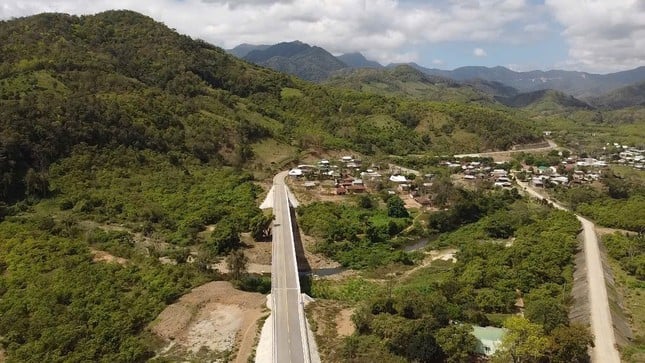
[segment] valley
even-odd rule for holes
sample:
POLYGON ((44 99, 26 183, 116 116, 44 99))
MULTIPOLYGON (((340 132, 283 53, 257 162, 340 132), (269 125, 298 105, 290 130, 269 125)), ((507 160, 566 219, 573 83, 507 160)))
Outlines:
MULTIPOLYGON (((262 325, 272 320, 266 300, 307 302, 302 316, 322 362, 512 362, 580 362, 639 361, 643 356, 643 314, 638 296, 643 290, 645 211, 643 67, 604 75, 570 71, 515 72, 503 67, 463 67, 450 71, 426 68, 413 63, 382 65, 355 52, 338 55, 299 41, 260 45, 244 44, 227 51, 205 41, 189 37, 148 16, 130 10, 113 10, 90 15, 47 13, 0 21, 0 362, 174 362, 269 362, 274 355, 262 340, 262 325), (617 350, 600 345, 598 322, 574 315, 585 283, 593 285, 590 307, 609 305, 609 323, 618 321, 617 350), (287 260, 275 240, 288 232, 283 211, 276 207, 274 177, 278 172, 290 189, 295 261, 287 260), (577 255, 593 252, 594 276, 582 282, 577 255), (280 286, 271 270, 279 262, 296 265, 290 281, 280 286), (528 197, 520 192, 526 184, 549 197, 545 202, 528 197), (589 223, 614 230, 596 240, 589 223), (292 297, 294 285, 306 295, 292 297), (595 288, 608 285, 605 295, 595 288)), ((281 353, 296 346, 287 339, 276 343, 281 353)))

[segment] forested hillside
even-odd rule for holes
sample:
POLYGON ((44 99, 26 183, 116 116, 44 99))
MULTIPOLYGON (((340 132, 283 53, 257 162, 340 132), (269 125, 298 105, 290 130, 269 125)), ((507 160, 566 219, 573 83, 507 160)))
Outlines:
POLYGON ((380 69, 373 68, 369 69, 365 68, 345 70, 337 72, 333 77, 325 82, 330 85, 382 95, 397 95, 422 100, 466 102, 483 101, 481 102, 495 103, 491 96, 468 85, 461 84, 449 78, 428 75, 408 65, 400 65, 394 68, 380 69))
POLYGON ((0 346, 12 362, 113 361, 142 362, 154 354, 144 327, 167 305, 194 286, 220 276, 208 267, 220 256, 240 246, 240 233, 260 229, 268 221, 256 206, 261 191, 251 173, 269 165, 258 165, 253 145, 269 140, 279 147, 288 145, 298 150, 350 149, 367 154, 396 154, 497 149, 537 139, 537 132, 508 111, 476 105, 412 101, 310 84, 240 60, 207 43, 184 36, 147 17, 128 11, 111 11, 92 16, 46 14, 0 22, 0 221, 0 289, 0 346), (93 262, 92 251, 106 251, 126 261, 124 266, 93 262), (160 264, 159 257, 164 257, 177 264, 160 264), (188 254, 194 254, 196 263, 186 264, 188 254))
POLYGON ((3 199, 18 199, 28 192, 46 195, 47 169, 51 163, 69 154, 74 145, 82 143, 110 148, 121 145, 140 150, 148 149, 164 153, 175 152, 196 157, 205 163, 241 165, 253 157, 248 145, 257 140, 270 137, 304 148, 348 148, 367 153, 379 152, 400 154, 433 149, 433 138, 452 135, 437 131, 415 132, 414 127, 425 119, 443 118, 451 130, 466 129, 477 144, 454 145, 458 149, 495 149, 507 147, 516 142, 533 141, 537 135, 530 127, 502 111, 488 111, 482 120, 476 107, 471 110, 474 118, 455 123, 450 106, 444 111, 420 102, 412 106, 390 98, 319 87, 240 61, 214 46, 180 35, 151 19, 132 12, 112 11, 93 16, 76 17, 58 14, 46 14, 0 23, 0 119, 2 130, 0 141, 1 194, 3 199), (385 117, 387 125, 378 125, 371 121, 375 115, 385 117))

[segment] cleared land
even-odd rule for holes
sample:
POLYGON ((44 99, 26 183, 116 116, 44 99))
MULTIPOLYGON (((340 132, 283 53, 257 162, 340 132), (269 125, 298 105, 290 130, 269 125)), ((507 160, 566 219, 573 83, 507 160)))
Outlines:
POLYGON ((183 296, 175 303, 167 307, 150 325, 150 330, 163 340, 164 344, 157 357, 169 359, 192 359, 197 361, 204 360, 230 359, 238 348, 243 348, 236 354, 236 361, 245 362, 251 354, 257 330, 257 322, 266 312, 265 304, 266 298, 263 294, 244 292, 236 289, 228 282, 219 281, 208 283, 194 289, 189 293, 183 296))

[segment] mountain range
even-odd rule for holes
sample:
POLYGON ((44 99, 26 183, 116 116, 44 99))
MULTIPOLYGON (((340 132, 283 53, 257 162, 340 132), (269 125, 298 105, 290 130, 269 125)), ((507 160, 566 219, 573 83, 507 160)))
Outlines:
MULTIPOLYGON (((255 45, 243 44, 229 50, 230 53, 253 63, 295 75, 306 80, 321 82, 329 79, 340 73, 347 75, 346 69, 366 68, 381 69, 386 68, 391 69, 401 65, 408 65, 430 76, 436 76, 460 82, 496 96, 509 97, 522 93, 551 89, 565 93, 590 103, 600 102, 599 105, 616 105, 616 102, 602 103, 602 95, 639 82, 645 82, 645 66, 626 71, 607 74, 594 74, 585 72, 560 70, 517 72, 501 66, 493 67, 471 66, 462 67, 452 70, 445 70, 424 67, 415 63, 381 65, 377 62, 367 59, 360 53, 351 53, 335 56, 322 48, 309 45, 298 41, 280 43, 273 45, 255 45)), ((626 104, 635 103, 631 101, 626 104)))

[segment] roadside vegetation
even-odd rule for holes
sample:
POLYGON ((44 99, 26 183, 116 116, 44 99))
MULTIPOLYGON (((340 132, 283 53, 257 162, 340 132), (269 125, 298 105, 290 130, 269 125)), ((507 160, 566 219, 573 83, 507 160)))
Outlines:
POLYGON ((645 231, 645 216, 642 212, 645 207, 645 177, 642 171, 631 171, 626 168, 613 168, 604 172, 600 184, 567 188, 555 188, 554 195, 557 199, 564 202, 574 210, 589 217, 602 226, 629 230, 642 233, 645 231))
POLYGON ((642 234, 629 236, 618 232, 604 235, 602 241, 610 257, 610 265, 621 294, 625 302, 625 313, 629 320, 631 330, 635 338, 629 345, 620 348, 622 357, 626 362, 641 362, 645 357, 645 337, 643 333, 645 326, 645 307, 642 302, 645 291, 645 240, 642 234))
MULTIPOLYGON (((456 263, 438 260, 409 274, 379 272, 381 277, 353 277, 342 282, 314 279, 311 283, 311 293, 315 298, 337 300, 354 307, 353 320, 356 332, 345 339, 341 349, 330 350, 334 361, 364 362, 371 361, 436 361, 459 362, 477 354, 477 341, 471 333, 471 325, 506 327, 509 332, 494 360, 505 363, 522 348, 524 352, 513 360, 549 359, 554 362, 567 362, 587 359, 586 347, 592 340, 586 327, 570 324, 568 316, 573 275, 573 258, 578 248, 576 237, 580 227, 574 216, 522 198, 506 190, 468 192, 453 186, 448 210, 430 213, 426 218, 427 233, 434 236, 427 248, 434 249, 450 247, 457 248, 456 263), (514 317, 522 311, 525 317, 514 317)), ((362 246, 387 248, 395 255, 404 252, 393 242, 372 242, 366 229, 375 213, 385 215, 386 207, 367 212, 356 205, 340 205, 335 208, 329 203, 315 203, 299 209, 299 221, 305 233, 319 234, 321 247, 334 252, 330 256, 353 268, 373 270, 381 265, 401 264, 362 246), (375 255, 380 256, 377 265, 364 264, 350 265, 344 259, 348 250, 354 257, 352 261, 368 259, 375 255), (352 231, 350 235, 366 237, 351 240, 343 231, 352 231)))

